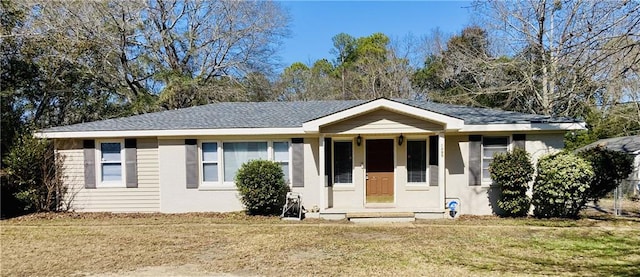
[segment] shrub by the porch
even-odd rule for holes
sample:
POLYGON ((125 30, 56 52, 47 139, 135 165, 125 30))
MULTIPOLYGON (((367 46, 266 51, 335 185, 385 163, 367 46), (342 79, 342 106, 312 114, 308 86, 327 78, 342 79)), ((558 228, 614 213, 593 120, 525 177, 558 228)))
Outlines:
POLYGON ((574 154, 569 152, 556 153, 544 157, 539 160, 537 168, 537 175, 534 182, 532 203, 535 207, 534 212, 535 217, 547 218, 554 217, 571 218, 575 218, 586 203, 587 199, 587 192, 594 174, 591 166, 588 162, 574 154))
POLYGON ((597 200, 603 197, 608 193, 612 191, 621 184, 622 180, 626 179, 633 170, 633 158, 628 154, 611 150, 599 146, 579 152, 578 155, 589 162, 593 168, 595 175, 587 192, 587 196, 589 200, 597 200))
POLYGON ((262 160, 253 160, 243 164, 237 172, 235 181, 241 197, 241 201, 244 205, 248 214, 253 215, 279 215, 285 202, 286 194, 289 190, 288 186, 285 183, 283 170, 277 162, 262 160))
POLYGON ((529 154, 523 149, 517 148, 512 151, 505 153, 497 153, 493 158, 493 162, 489 165, 489 170, 492 180, 499 188, 501 192, 500 198, 497 202, 498 207, 502 210, 504 216, 517 217, 526 216, 530 207, 531 199, 526 194, 529 187, 529 182, 533 179, 534 168, 530 160, 529 154))

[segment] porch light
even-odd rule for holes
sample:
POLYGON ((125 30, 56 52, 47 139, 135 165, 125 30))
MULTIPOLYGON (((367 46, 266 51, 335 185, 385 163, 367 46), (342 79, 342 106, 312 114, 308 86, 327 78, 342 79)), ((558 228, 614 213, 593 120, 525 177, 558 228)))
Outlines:
POLYGON ((398 145, 402 145, 402 144, 404 140, 404 136, 401 134, 398 138, 398 145))
POLYGON ((359 134, 356 139, 356 142, 357 146, 360 146, 362 142, 362 138, 359 134))

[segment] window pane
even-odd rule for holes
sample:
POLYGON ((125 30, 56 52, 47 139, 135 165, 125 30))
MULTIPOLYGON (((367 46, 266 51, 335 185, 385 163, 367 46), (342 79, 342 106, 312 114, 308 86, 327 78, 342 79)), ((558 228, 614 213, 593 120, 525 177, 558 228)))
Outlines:
POLYGON ((352 183, 352 142, 334 142, 334 177, 335 183, 352 183))
POLYGON ((483 173, 483 179, 487 180, 491 180, 490 175, 488 169, 483 169, 482 175, 483 173))
POLYGON ((289 176, 289 163, 287 162, 280 162, 280 164, 284 174, 284 179, 286 182, 290 181, 289 176))
POLYGON ((426 182, 426 141, 407 141, 407 160, 408 182, 426 182))
POLYGON ((252 160, 261 159, 265 160, 268 158, 267 151, 267 142, 230 142, 228 143, 223 143, 224 175, 225 173, 224 180, 230 182, 234 180, 237 171, 243 163, 252 160))
POLYGON ((106 164, 102 164, 102 181, 121 181, 122 179, 122 171, 121 164, 119 163, 110 163, 106 164))
POLYGON ((506 146, 508 143, 508 137, 484 137, 483 140, 483 145, 486 146, 506 146))
POLYGON ((101 146, 101 160, 104 161, 121 161, 121 144, 119 143, 102 143, 101 146))
POLYGON ((214 182, 218 181, 218 168, 217 163, 207 163, 203 164, 203 180, 207 182, 214 182))
POLYGON ((489 181, 491 180, 490 175, 488 169, 490 164, 493 160, 493 156, 497 153, 503 153, 507 151, 508 147, 508 137, 483 137, 483 144, 482 177, 483 180, 489 181))
POLYGON ((289 157, 289 146, 288 142, 275 142, 273 143, 274 153, 274 160, 277 161, 288 161, 289 157))
POLYGON ((485 148, 484 151, 484 158, 491 158, 493 157, 495 153, 502 153, 506 152, 506 147, 505 149, 501 148, 485 148))
POLYGON ((202 149, 203 161, 217 161, 217 143, 202 143, 202 149))

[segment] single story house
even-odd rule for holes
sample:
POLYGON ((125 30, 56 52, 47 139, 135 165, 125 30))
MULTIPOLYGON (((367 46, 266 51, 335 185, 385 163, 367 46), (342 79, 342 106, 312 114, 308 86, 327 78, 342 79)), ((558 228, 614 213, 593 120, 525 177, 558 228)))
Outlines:
POLYGON ((413 213, 416 218, 441 218, 446 215, 446 203, 454 198, 459 204, 458 213, 480 215, 492 213, 491 184, 488 167, 494 153, 520 147, 526 149, 535 160, 542 155, 563 148, 564 132, 586 128, 583 122, 571 119, 419 101, 380 98, 375 100, 233 103, 220 103, 52 128, 42 130, 36 135, 54 140, 56 150, 65 156, 64 175, 74 210, 81 211, 182 213, 187 212, 225 212, 243 210, 234 182, 235 173, 242 163, 254 159, 269 159, 281 164, 292 191, 301 193, 303 204, 307 210, 318 210, 320 216, 327 218, 344 218, 347 213, 372 211, 413 213))

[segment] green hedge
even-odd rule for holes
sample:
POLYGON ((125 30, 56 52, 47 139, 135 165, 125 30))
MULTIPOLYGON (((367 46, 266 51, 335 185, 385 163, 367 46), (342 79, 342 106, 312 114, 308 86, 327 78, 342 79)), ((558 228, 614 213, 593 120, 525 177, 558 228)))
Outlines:
POLYGON ((588 162, 574 154, 569 152, 562 152, 543 157, 539 160, 537 168, 537 175, 534 182, 532 202, 534 206, 534 216, 544 218, 556 217, 569 218, 575 218, 586 203, 587 199, 587 192, 594 174, 591 166, 588 162))
POLYGON ((505 153, 497 153, 493 158, 493 162, 490 164, 489 169, 492 181, 497 185, 500 191, 500 197, 497 202, 498 207, 502 210, 502 216, 519 217, 526 216, 530 208, 531 200, 527 194, 529 187, 529 183, 533 178, 534 168, 530 160, 530 155, 523 149, 517 148, 512 151, 505 153))
POLYGON ((590 184, 590 187, 587 191, 587 197, 591 200, 597 200, 605 196, 621 184, 621 182, 629 176, 633 170, 633 159, 629 154, 606 149, 602 147, 595 147, 590 149, 579 152, 578 155, 589 162, 593 168, 595 175, 590 184))

